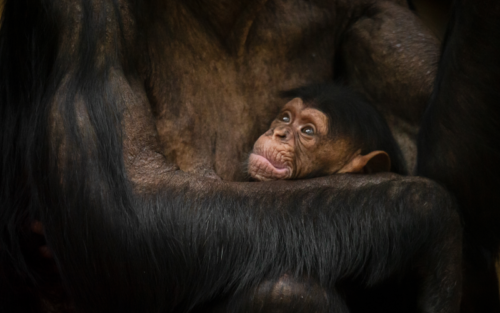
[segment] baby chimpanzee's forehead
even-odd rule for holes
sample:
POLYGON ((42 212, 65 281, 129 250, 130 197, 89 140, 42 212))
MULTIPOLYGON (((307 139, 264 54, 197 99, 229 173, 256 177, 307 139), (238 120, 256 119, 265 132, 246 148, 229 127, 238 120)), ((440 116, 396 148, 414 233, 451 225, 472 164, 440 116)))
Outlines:
POLYGON ((289 110, 292 111, 299 113, 307 109, 311 109, 319 111, 323 113, 326 113, 316 107, 312 102, 304 102, 301 98, 297 97, 290 100, 290 101, 285 104, 281 111, 289 110))
POLYGON ((294 98, 287 102, 282 109, 282 111, 286 110, 290 110, 299 111, 303 109, 304 108, 304 104, 302 99, 300 98, 294 98))

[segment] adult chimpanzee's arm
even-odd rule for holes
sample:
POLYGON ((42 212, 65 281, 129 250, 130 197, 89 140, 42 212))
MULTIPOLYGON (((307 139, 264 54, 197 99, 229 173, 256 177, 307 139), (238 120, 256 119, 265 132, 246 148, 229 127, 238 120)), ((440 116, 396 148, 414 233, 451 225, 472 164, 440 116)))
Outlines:
POLYGON ((494 258, 498 253, 500 245, 500 211, 497 206, 500 201, 500 15, 500 3, 496 1, 456 1, 456 6, 451 19, 446 38, 435 88, 429 108, 426 113, 419 139, 418 174, 432 178, 442 183, 455 194, 459 201, 465 226, 466 256, 464 307, 467 311, 482 312, 496 308, 495 312, 500 312, 500 306, 494 264, 494 258))
POLYGON ((342 55, 340 64, 348 84, 357 87, 374 103, 388 113, 395 115, 411 123, 419 122, 428 101, 437 68, 437 62, 439 54, 439 44, 437 40, 414 14, 409 9, 391 1, 375 1, 366 8, 360 8, 353 18, 355 21, 345 33, 341 49, 342 55))
POLYGON ((439 54, 439 44, 437 40, 409 9, 391 1, 371 1, 368 7, 358 6, 358 10, 353 13, 353 23, 347 30, 343 37, 340 57, 338 61, 338 74, 343 81, 359 90, 374 104, 382 111, 394 133, 396 139, 402 148, 409 170, 413 171, 415 166, 416 140, 419 123, 429 99, 437 68, 437 62, 439 54))
MULTIPOLYGON (((26 220, 38 217, 45 226, 47 239, 65 284, 77 308, 86 312, 141 312, 186 311, 190 308, 246 294, 264 280, 276 279, 285 275, 314 277, 325 290, 328 306, 342 310, 341 300, 333 295, 338 282, 357 278, 365 285, 371 285, 400 272, 416 268, 423 279, 419 305, 422 311, 455 312, 460 284, 459 267, 460 243, 459 224, 448 194, 433 183, 421 178, 339 176, 299 182, 255 183, 229 183, 200 178, 177 171, 156 150, 156 137, 137 64, 142 59, 134 45, 140 45, 144 37, 134 31, 131 12, 142 13, 131 5, 137 2, 85 1, 69 6, 65 0, 32 2, 17 0, 7 2, 7 16, 14 18, 4 22, 0 39, 1 106, 2 170, 0 197, 1 260, 3 268, 10 264, 25 275, 34 267, 24 261, 23 240, 26 220)), ((242 309, 243 302, 233 305, 242 309)))

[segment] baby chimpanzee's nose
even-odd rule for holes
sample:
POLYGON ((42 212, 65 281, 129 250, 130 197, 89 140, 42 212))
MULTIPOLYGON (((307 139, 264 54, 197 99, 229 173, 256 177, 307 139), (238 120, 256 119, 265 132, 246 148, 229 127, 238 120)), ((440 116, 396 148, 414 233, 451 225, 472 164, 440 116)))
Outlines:
POLYGON ((273 137, 282 141, 287 141, 289 138, 291 133, 288 127, 278 127, 274 129, 273 137))

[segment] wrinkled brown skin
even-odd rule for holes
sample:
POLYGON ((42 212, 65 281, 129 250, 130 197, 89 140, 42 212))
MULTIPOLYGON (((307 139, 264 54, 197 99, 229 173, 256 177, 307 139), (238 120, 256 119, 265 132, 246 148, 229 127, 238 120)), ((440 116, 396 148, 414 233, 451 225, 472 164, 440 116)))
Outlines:
MULTIPOLYGON (((167 2, 158 7, 158 12, 164 12, 170 17, 160 21, 179 32, 169 35, 168 40, 153 42, 149 48, 151 71, 146 80, 146 91, 131 85, 133 101, 128 101, 131 112, 131 121, 125 120, 125 130, 132 136, 151 134, 151 144, 159 148, 145 150, 132 140, 127 143, 132 159, 137 158, 134 151, 155 151, 165 156, 168 164, 176 164, 183 171, 232 181, 245 179, 240 168, 255 141, 266 129, 283 104, 277 92, 308 84, 332 79, 337 74, 335 66, 339 62, 346 63, 343 70, 347 83, 355 86, 380 108, 394 131, 411 168, 414 163, 415 141, 419 121, 429 96, 436 69, 439 48, 437 41, 411 12, 395 1, 251 1, 203 2, 204 7, 198 10, 187 1, 185 5, 167 2), (196 22, 211 17, 205 25, 196 22)), ((161 175, 146 175, 151 184, 157 186, 156 180, 162 180, 161 175)), ((132 177, 143 181, 144 175, 134 175, 131 168, 132 177)))
POLYGON ((329 133, 329 121, 327 116, 322 112, 303 103, 302 99, 296 98, 288 102, 281 111, 277 118, 272 122, 269 130, 259 137, 255 144, 248 161, 248 172, 252 178, 261 181, 284 179, 293 179, 322 176, 338 173, 352 160, 356 153, 350 144, 348 139, 336 138, 329 133))
MULTIPOLYGON (((178 171, 229 181, 240 181, 245 179, 241 166, 259 135, 263 133, 282 105, 278 92, 312 83, 325 81, 341 75, 346 83, 353 86, 375 103, 387 118, 409 164, 414 164, 416 135, 420 119, 431 91, 439 53, 439 43, 405 6, 405 1, 345 0, 332 1, 272 0, 244 1, 224 0, 186 1, 151 1, 156 18, 144 32, 144 38, 155 38, 142 50, 148 61, 140 77, 128 77, 118 68, 110 76, 126 107, 123 117, 125 164, 129 177, 138 193, 154 192, 169 184, 181 184, 189 181, 192 188, 202 190, 212 184, 210 179, 193 179, 178 171), (337 71, 337 64, 343 64, 341 71, 337 71)), ((303 285, 281 279, 276 282, 266 282, 256 291, 263 306, 271 308, 278 305, 286 311, 293 308, 291 299, 300 294, 307 299, 319 297, 316 284, 304 291, 303 285), (269 295, 268 291, 287 287, 293 290, 283 298, 269 295)), ((81 16, 76 4, 60 8, 67 18, 63 30, 64 47, 61 52, 71 57, 74 47, 71 43, 78 37, 78 28, 73 23, 81 16)), ((133 37, 136 25, 129 24, 130 8, 123 6, 124 35, 133 37)), ((111 40, 102 46, 102 52, 111 51, 119 44, 111 40)), ((298 189, 309 184, 303 181, 298 189)), ((117 30, 110 26, 110 34, 117 30)))

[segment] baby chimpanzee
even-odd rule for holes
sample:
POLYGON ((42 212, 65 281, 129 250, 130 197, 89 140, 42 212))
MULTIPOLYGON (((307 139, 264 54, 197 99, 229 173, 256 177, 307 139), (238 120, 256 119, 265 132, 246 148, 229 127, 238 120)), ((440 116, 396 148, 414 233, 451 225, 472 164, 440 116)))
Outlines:
POLYGON ((261 181, 284 179, 293 179, 323 176, 338 173, 372 173, 388 171, 406 175, 405 164, 399 148, 393 137, 391 132, 383 117, 362 97, 346 88, 329 83, 324 84, 312 85, 284 92, 283 97, 291 99, 284 107, 271 125, 269 130, 257 140, 248 161, 248 172, 255 179, 261 181))

